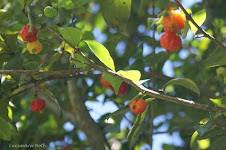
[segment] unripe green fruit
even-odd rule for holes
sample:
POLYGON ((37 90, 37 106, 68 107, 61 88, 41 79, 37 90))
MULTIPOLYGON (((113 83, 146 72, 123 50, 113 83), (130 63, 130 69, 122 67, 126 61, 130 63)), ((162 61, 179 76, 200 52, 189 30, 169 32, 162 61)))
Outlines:
POLYGON ((226 69, 222 67, 220 67, 216 69, 217 75, 220 76, 226 76, 226 69))
POLYGON ((45 16, 49 18, 54 18, 57 14, 57 10, 54 8, 50 6, 46 6, 48 7, 45 7, 44 12, 45 16))

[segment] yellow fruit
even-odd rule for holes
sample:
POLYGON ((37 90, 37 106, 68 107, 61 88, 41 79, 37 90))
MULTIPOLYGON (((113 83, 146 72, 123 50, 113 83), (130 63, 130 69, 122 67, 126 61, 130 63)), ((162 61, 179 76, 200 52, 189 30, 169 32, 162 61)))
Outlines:
POLYGON ((43 48, 41 43, 37 40, 36 41, 28 43, 27 46, 27 48, 30 54, 38 54, 42 51, 42 47, 43 48))

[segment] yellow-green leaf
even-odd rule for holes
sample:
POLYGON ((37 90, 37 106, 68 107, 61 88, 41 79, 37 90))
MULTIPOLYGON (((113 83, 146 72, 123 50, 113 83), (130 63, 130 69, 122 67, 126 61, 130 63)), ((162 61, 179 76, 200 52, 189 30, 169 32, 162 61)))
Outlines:
POLYGON ((135 82, 136 83, 140 80, 141 74, 138 70, 131 70, 125 71, 121 70, 117 72, 119 74, 126 78, 131 80, 135 82))
POLYGON ((99 60, 103 63, 109 68, 113 71, 115 71, 114 61, 113 60, 111 56, 110 55, 109 51, 101 44, 93 40, 84 40, 84 41, 94 53, 99 60))
MULTIPOLYGON (((192 19, 200 26, 203 24, 206 19, 206 10, 204 9, 196 13, 192 16, 192 19)), ((195 34, 198 29, 197 28, 190 20, 189 23, 191 29, 194 34, 195 34)))

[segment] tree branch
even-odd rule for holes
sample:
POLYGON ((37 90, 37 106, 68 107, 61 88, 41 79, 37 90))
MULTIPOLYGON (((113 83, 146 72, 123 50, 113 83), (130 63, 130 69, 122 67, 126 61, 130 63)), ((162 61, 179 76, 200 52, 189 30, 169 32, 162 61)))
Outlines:
POLYGON ((216 107, 212 107, 205 104, 203 104, 197 103, 191 100, 188 100, 176 97, 168 96, 147 88, 141 85, 139 85, 131 80, 124 77, 116 73, 101 66, 93 65, 94 66, 90 66, 82 68, 77 68, 74 70, 69 70, 49 71, 41 71, 21 70, 0 70, 0 74, 4 74, 19 75, 23 74, 32 75, 76 75, 76 73, 85 71, 96 70, 113 76, 119 79, 124 81, 138 90, 138 91, 148 95, 154 98, 156 98, 170 102, 171 102, 184 105, 190 107, 194 108, 211 112, 226 112, 226 108, 216 107))
POLYGON ((156 98, 170 102, 178 104, 181 104, 190 107, 194 108, 211 112, 226 112, 226 108, 216 107, 212 107, 205 104, 203 104, 197 103, 191 100, 188 100, 176 97, 168 96, 146 88, 144 86, 136 84, 136 83, 129 79, 125 78, 117 73, 110 70, 105 69, 104 67, 98 66, 94 66, 94 69, 105 73, 113 76, 119 79, 124 81, 129 84, 135 88, 140 92, 144 92, 143 93, 148 95, 154 98, 156 98))
POLYGON ((223 50, 226 50, 226 46, 225 46, 221 43, 208 33, 204 30, 192 19, 191 15, 189 15, 185 8, 183 6, 180 2, 179 0, 174 0, 177 4, 182 10, 185 14, 187 19, 191 21, 198 29, 203 35, 211 40, 221 47, 223 50))
POLYGON ((93 70, 93 68, 90 64, 90 66, 80 68, 76 68, 72 70, 66 70, 52 71, 36 70, 0 70, 0 74, 9 75, 25 75, 23 74, 28 75, 52 75, 56 76, 59 75, 57 76, 68 75, 72 75, 70 76, 76 75, 76 73, 87 71, 93 70))

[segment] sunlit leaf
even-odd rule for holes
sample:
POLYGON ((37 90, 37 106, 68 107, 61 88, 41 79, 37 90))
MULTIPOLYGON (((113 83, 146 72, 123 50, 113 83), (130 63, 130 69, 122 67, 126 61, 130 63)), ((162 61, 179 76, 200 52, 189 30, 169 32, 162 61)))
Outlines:
MULTIPOLYGON (((196 13, 192 16, 192 19, 200 26, 203 24, 206 19, 206 10, 204 9, 196 13)), ((197 28, 190 20, 189 23, 191 29, 194 34, 195 34, 198 29, 197 28)))
POLYGON ((197 140, 198 145, 200 149, 208 149, 210 146, 210 139, 209 138, 207 139, 197 140))
POLYGON ((160 34, 163 28, 163 25, 161 24, 157 26, 157 30, 158 34, 160 34))
POLYGON ((196 131, 195 131, 192 136, 191 138, 190 145, 191 150, 197 150, 198 146, 197 142, 198 138, 198 134, 200 134, 196 131))
POLYGON ((101 44, 93 40, 84 40, 91 50, 93 51, 97 58, 109 68, 113 71, 115 71, 114 61, 113 60, 111 56, 110 55, 109 51, 101 44))
POLYGON ((140 80, 141 74, 138 70, 131 70, 125 71, 121 70, 117 72, 119 74, 126 78, 131 80, 135 82, 136 83, 140 80))
MULTIPOLYGON (((210 98, 210 99, 215 106, 220 107, 226 108, 226 97, 224 96, 216 98, 210 98)), ((223 116, 226 116, 226 112, 222 113, 225 115, 223 116)))

